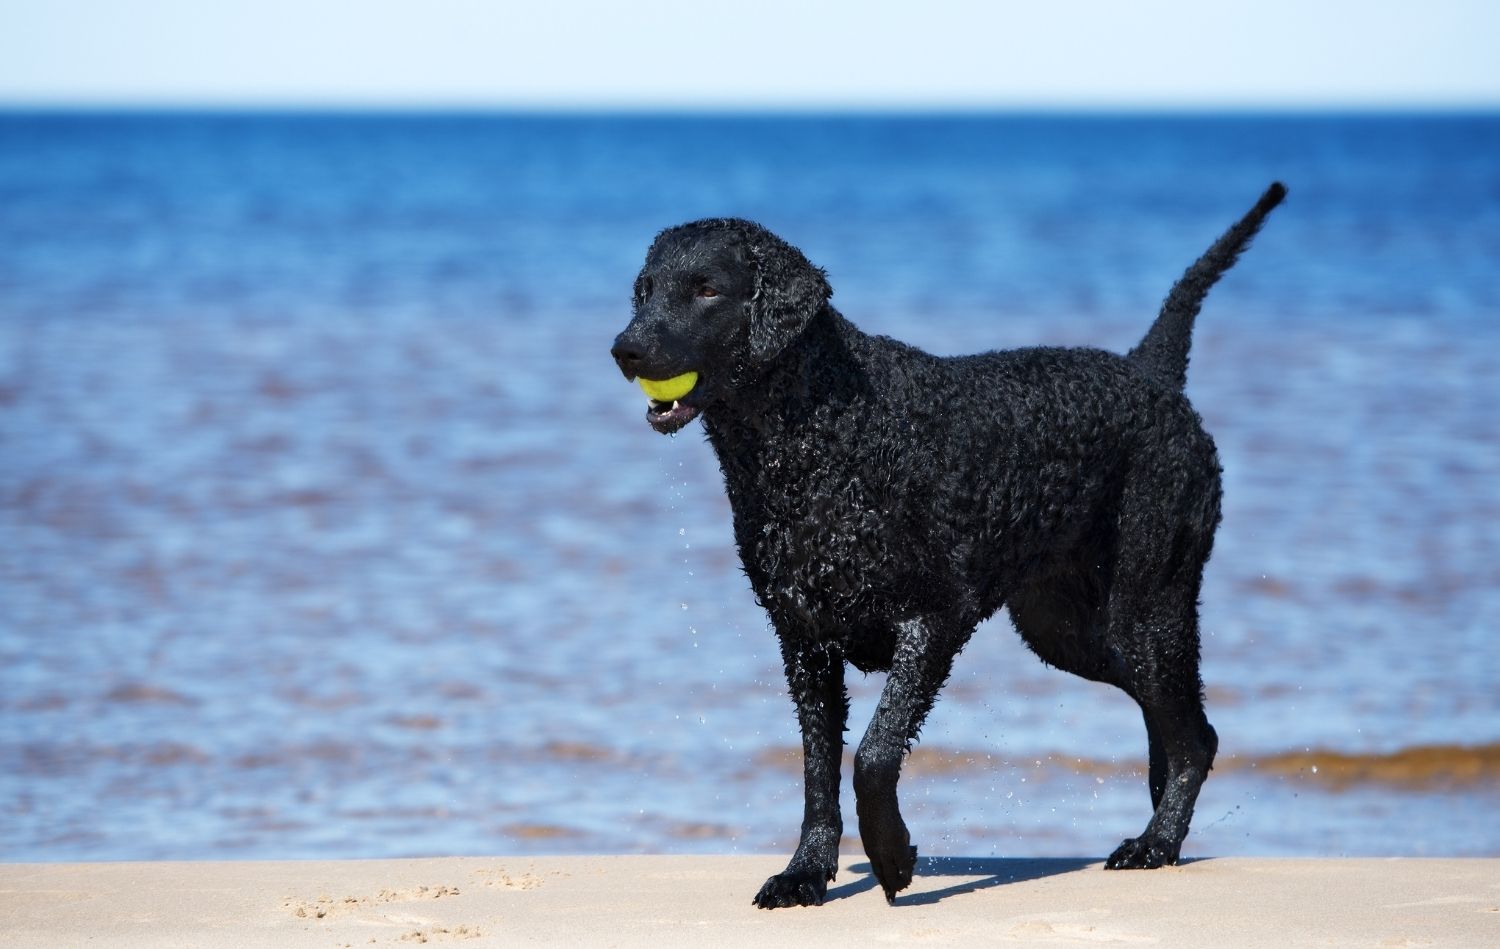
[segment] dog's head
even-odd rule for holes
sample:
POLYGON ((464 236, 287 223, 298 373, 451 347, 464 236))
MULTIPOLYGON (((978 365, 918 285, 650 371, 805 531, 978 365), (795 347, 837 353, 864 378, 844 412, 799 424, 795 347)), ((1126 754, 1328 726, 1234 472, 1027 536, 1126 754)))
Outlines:
POLYGON ((610 350, 626 379, 640 379, 648 394, 647 422, 664 435, 676 432, 716 401, 731 397, 735 389, 770 364, 801 333, 832 296, 826 276, 798 251, 755 223, 736 219, 707 219, 664 230, 652 244, 634 286, 631 321, 610 350))

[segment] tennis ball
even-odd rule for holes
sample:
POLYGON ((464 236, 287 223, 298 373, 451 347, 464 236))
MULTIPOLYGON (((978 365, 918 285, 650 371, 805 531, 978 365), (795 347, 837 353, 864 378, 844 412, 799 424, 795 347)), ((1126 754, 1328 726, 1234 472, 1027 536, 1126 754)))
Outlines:
POLYGON ((697 372, 692 371, 664 380, 651 380, 639 377, 638 382, 645 393, 650 399, 660 402, 672 402, 687 394, 695 386, 699 376, 697 372))

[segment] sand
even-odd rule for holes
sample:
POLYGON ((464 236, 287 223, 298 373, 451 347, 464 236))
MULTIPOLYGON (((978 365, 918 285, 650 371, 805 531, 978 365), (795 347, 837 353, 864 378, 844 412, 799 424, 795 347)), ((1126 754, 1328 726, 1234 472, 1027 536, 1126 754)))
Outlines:
POLYGON ((737 947, 915 945, 1138 945, 1215 947, 1356 946, 1500 946, 1500 859, 1207 859, 1153 872, 1103 873, 1096 862, 1061 859, 922 859, 915 884, 888 907, 860 858, 847 859, 824 907, 766 912, 749 905, 762 877, 780 868, 779 857, 616 857, 473 858, 316 862, 13 864, 0 866, 0 947, 81 946, 222 949, 245 947, 499 946, 737 947))

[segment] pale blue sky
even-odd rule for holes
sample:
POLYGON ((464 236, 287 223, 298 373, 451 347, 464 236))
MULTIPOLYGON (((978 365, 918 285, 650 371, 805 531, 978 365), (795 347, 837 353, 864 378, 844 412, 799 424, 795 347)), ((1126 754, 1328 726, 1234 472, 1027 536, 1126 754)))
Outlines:
POLYGON ((1500 0, 1179 2, 1175 0, 1049 0, 1026 3, 746 0, 734 4, 677 0, 529 0, 525 4, 467 0, 0 0, 0 103, 351 106, 603 107, 952 107, 1500 107, 1500 0))

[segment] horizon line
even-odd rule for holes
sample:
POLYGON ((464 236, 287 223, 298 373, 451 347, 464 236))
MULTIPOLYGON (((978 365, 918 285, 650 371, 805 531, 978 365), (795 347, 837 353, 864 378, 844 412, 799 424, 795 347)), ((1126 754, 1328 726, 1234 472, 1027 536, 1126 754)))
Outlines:
POLYGON ((1096 100, 1014 101, 1003 100, 969 101, 752 101, 692 102, 653 101, 433 99, 429 100, 325 98, 196 99, 12 98, 0 94, 0 113, 271 114, 453 114, 698 117, 703 116, 948 116, 1029 115, 1206 117, 1210 116, 1447 115, 1500 115, 1500 99, 1443 99, 1400 101, 1339 100, 1114 101, 1096 100))

